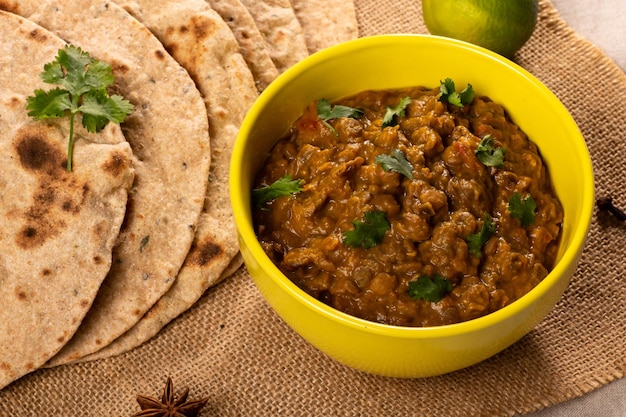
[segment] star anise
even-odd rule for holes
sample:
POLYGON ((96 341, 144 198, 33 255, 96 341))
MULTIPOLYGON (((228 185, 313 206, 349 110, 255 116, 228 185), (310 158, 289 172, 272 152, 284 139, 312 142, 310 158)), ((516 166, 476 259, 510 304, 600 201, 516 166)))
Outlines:
POLYGON ((141 411, 136 413, 131 417, 196 417, 200 411, 208 402, 208 398, 187 402, 189 391, 187 387, 177 398, 174 394, 172 380, 169 376, 161 400, 154 397, 138 395, 137 398, 141 411))

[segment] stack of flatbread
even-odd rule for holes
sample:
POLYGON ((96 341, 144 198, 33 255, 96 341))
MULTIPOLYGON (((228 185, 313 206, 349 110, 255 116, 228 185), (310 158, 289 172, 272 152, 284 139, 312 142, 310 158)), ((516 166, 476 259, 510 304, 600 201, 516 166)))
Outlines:
POLYGON ((108 357, 128 351, 153 337, 168 323, 188 309, 209 289, 242 267, 229 200, 227 176, 232 146, 245 114, 258 95, 278 75, 310 53, 358 36, 354 4, 348 1, 270 0, 192 0, 157 2, 153 0, 81 0, 0 0, 0 157, 3 169, 0 173, 0 321, 0 389, 35 369, 108 357), (78 46, 95 58, 110 63, 116 80, 112 89, 132 103, 135 109, 120 126, 111 123, 99 133, 89 133, 77 123, 72 173, 66 171, 69 119, 33 120, 26 109, 26 99, 37 89, 50 89, 39 76, 43 69, 67 43, 78 46))

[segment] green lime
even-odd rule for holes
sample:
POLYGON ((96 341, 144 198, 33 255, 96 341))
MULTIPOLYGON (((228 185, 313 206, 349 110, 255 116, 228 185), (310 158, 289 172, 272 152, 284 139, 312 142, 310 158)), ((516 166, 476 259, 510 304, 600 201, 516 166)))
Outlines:
POLYGON ((536 26, 538 10, 538 0, 422 0, 423 15, 426 26, 431 34, 449 37, 469 42, 486 48, 510 58, 525 44, 532 34, 536 26))

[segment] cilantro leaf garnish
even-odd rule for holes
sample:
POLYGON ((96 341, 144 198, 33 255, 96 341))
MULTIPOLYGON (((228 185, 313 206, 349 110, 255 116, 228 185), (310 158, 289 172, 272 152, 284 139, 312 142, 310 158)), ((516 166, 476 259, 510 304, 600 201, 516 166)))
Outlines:
POLYGON ((411 102, 411 97, 403 97, 400 101, 396 106, 391 107, 387 107, 386 112, 383 118, 382 123, 382 127, 390 126, 394 125, 397 117, 404 117, 406 108, 411 102))
POLYGON ((468 83, 466 87, 460 92, 460 100, 462 104, 471 104, 474 98, 474 91, 472 85, 468 83))
POLYGON ((422 299, 431 302, 438 302, 448 293, 453 289, 452 282, 438 274, 435 274, 432 278, 427 275, 420 275, 416 281, 409 282, 408 294, 414 299, 422 299))
POLYGON ((35 90, 35 96, 28 97, 27 102, 27 109, 33 110, 27 114, 34 117, 36 108, 37 110, 37 119, 50 118, 58 118, 63 117, 66 111, 71 108, 72 104, 67 90, 59 88, 55 88, 46 92, 40 89, 35 90))
POLYGON ((364 221, 357 220, 352 222, 355 230, 350 230, 343 233, 343 243, 352 247, 361 247, 368 249, 381 242, 386 231, 390 229, 390 224, 387 219, 385 211, 369 211, 364 213, 364 221))
POLYGON ((70 119, 67 171, 72 171, 72 165, 74 141, 74 124, 75 114, 82 113, 82 124, 90 133, 96 133, 102 130, 109 122, 120 123, 133 111, 134 107, 129 101, 118 95, 109 96, 106 89, 115 82, 111 67, 108 63, 95 59, 78 47, 68 44, 64 49, 59 50, 54 61, 44 65, 44 71, 39 75, 44 82, 61 86, 52 89, 47 92, 40 89, 35 90, 34 95, 27 98, 27 105, 28 115, 37 120, 64 117, 69 111, 70 119))
POLYGON ((252 192, 254 206, 261 207, 266 203, 277 198, 296 194, 302 191, 302 180, 300 179, 293 180, 291 175, 285 175, 271 184, 257 189, 253 189, 252 192))
POLYGON ((519 192, 515 192, 509 200, 508 209, 512 217, 517 218, 520 222, 523 227, 529 226, 534 222, 535 218, 535 214, 536 204, 534 200, 531 195, 527 195, 523 200, 519 192))
POLYGON ((481 229, 478 233, 471 234, 467 237, 468 247, 470 254, 479 258, 482 256, 482 246, 492 237, 496 230, 495 224, 489 214, 485 213, 485 215, 481 229))
POLYGON ((453 80, 447 77, 444 81, 440 81, 440 91, 438 99, 443 102, 447 102, 458 107, 463 107, 464 104, 469 104, 473 101, 474 95, 474 91, 472 85, 468 83, 465 89, 463 89, 459 94, 456 90, 455 84, 453 80))
POLYGON ((317 109, 318 117, 322 120, 323 124, 329 128, 335 135, 338 135, 337 131, 328 123, 328 120, 345 117, 353 118, 357 118, 364 114, 362 110, 341 105, 336 105, 332 106, 327 100, 323 98, 317 102, 317 109))
POLYGON ((501 147, 500 148, 496 147, 493 138, 489 135, 484 136, 480 143, 475 151, 475 154, 481 163, 486 166, 491 167, 500 167, 504 164, 504 160, 505 148, 501 147))
POLYGON ((405 154, 401 150, 393 149, 391 155, 383 154, 376 156, 375 161, 378 164, 386 171, 394 171, 399 173, 403 175, 412 180, 413 179, 412 172, 413 167, 409 161, 406 158, 405 154))

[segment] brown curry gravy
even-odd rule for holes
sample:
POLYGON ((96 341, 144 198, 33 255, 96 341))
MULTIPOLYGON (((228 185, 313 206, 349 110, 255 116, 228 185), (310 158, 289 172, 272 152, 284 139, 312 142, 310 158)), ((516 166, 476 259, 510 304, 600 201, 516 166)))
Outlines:
POLYGON ((311 103, 286 136, 275 144, 256 180, 255 188, 268 185, 287 174, 303 181, 303 191, 294 196, 275 199, 262 210, 255 207, 254 218, 259 240, 267 254, 286 276, 310 295, 343 312, 375 322, 404 326, 433 326, 456 323, 480 317, 503 307, 524 295, 542 280, 555 263, 563 218, 563 210, 553 190, 547 169, 536 147, 510 119, 502 106, 477 95, 471 104, 460 108, 438 100, 439 89, 415 88, 388 91, 366 91, 333 103, 361 109, 365 112, 361 118, 337 118, 329 121, 337 135, 317 117, 316 103, 311 103), (364 213, 372 210, 384 211, 391 225, 381 243, 369 249, 348 247, 342 241, 342 233, 353 228, 353 221, 363 219, 364 213), (408 284, 424 274, 431 276, 438 274, 453 282, 453 290, 438 302, 415 300, 408 295, 408 284), (536 204, 534 223, 524 228, 507 210, 509 199, 515 192, 532 196, 536 204), (491 135, 497 146, 505 148, 505 162, 501 168, 487 167, 473 153, 485 135, 491 135), (375 162, 376 155, 391 153, 395 149, 401 150, 412 165, 413 180, 393 171, 388 172, 375 162), (467 237, 481 230, 484 214, 488 212, 496 226, 496 233, 483 245, 481 258, 468 253, 467 237), (407 95, 413 99, 395 126, 381 127, 386 108, 397 105, 407 95))

